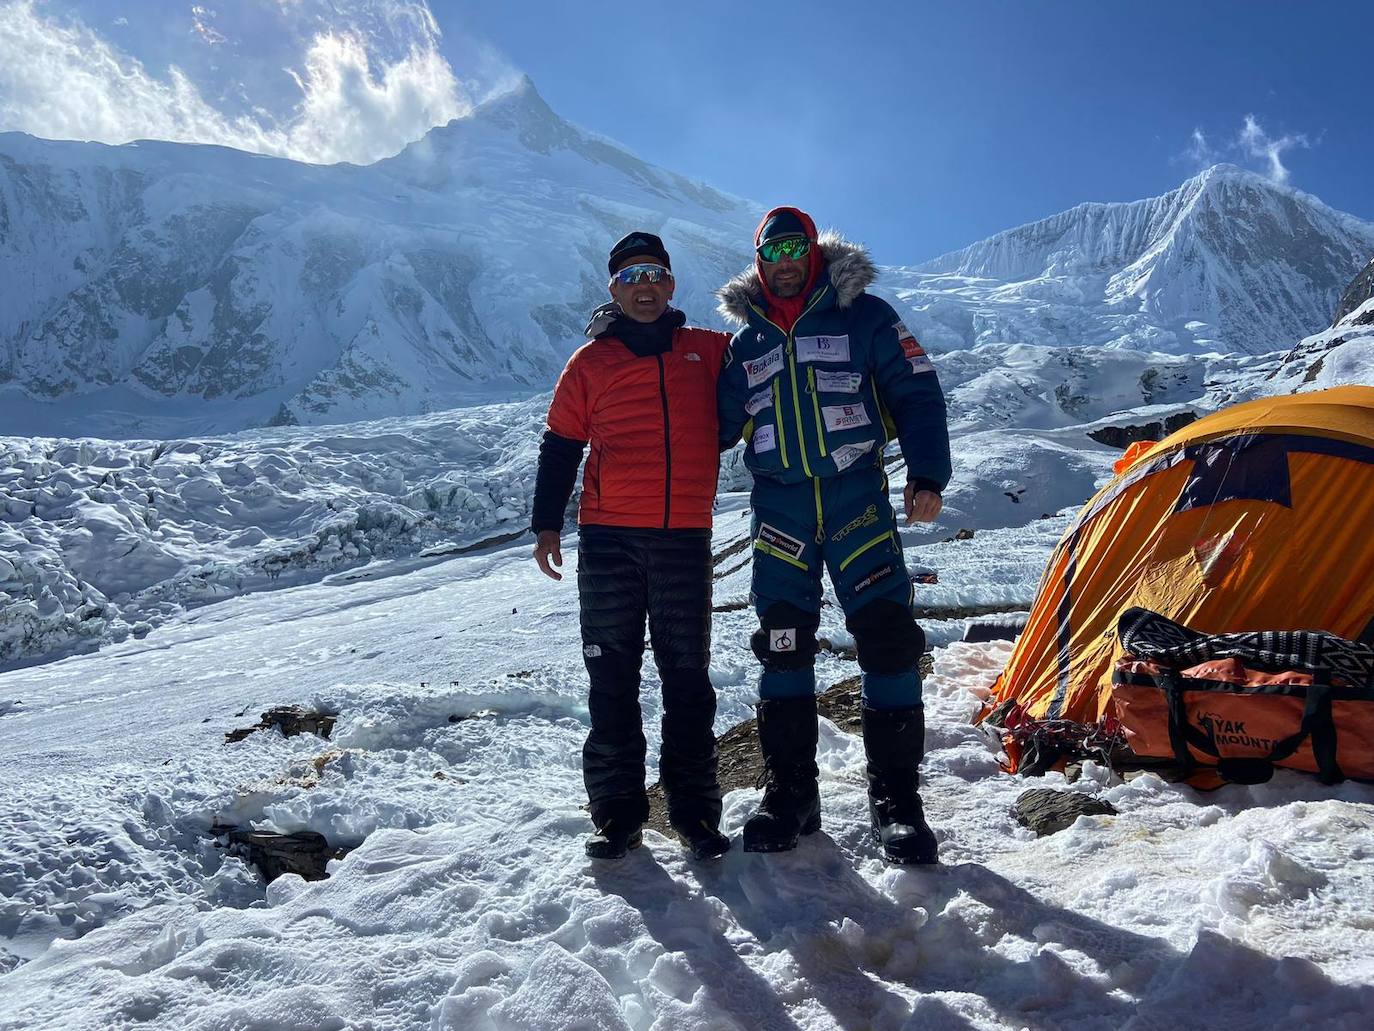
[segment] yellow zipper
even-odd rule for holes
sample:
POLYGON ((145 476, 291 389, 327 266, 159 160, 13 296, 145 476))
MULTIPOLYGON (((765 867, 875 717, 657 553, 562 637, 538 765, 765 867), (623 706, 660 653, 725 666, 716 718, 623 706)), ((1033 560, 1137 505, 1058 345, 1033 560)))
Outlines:
MULTIPOLYGON (((798 395, 799 391, 794 356, 794 337, 791 331, 783 331, 781 327, 769 319, 762 309, 751 302, 750 306, 762 318, 785 336, 785 354, 788 362, 789 376, 793 390, 793 404, 801 462, 804 474, 809 478, 813 476, 807 458, 804 437, 803 423, 798 395)), ((793 328, 818 302, 828 290, 830 284, 826 284, 812 299, 793 324, 793 328)), ((775 421, 779 428, 779 436, 781 441, 781 414, 778 410, 775 421)), ((775 411, 780 407, 777 394, 775 396, 775 411)), ((824 445, 823 440, 820 445, 824 455, 824 445)), ((788 467, 784 459, 784 468, 788 467)), ((776 376, 774 382, 776 390, 776 376)))
POLYGON ((813 402, 813 407, 816 423, 821 458, 827 457, 827 452, 825 436, 825 430, 818 395, 813 367, 808 366, 808 383, 813 402))
POLYGON ((880 536, 873 539, 861 546, 841 562, 839 569, 842 573, 852 561, 868 550, 882 542, 893 538, 893 531, 889 530, 880 536))
POLYGON ((817 522, 817 528, 815 542, 819 545, 824 544, 824 529, 820 487, 820 478, 816 476, 813 480, 815 495, 815 499, 817 522))
POLYGON ((786 438, 782 421, 780 417, 781 404, 777 378, 775 377, 772 384, 772 389, 774 404, 775 420, 781 461, 784 469, 790 468, 787 457, 786 438))
POLYGON ((754 545, 755 549, 771 556, 779 559, 805 571, 809 570, 806 564, 780 550, 775 548, 760 540, 755 540, 754 545))

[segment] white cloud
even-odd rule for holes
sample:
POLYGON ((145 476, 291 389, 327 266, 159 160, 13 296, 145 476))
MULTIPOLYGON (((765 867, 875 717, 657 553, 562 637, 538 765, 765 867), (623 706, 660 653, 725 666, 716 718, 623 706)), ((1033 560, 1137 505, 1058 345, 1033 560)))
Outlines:
MULTIPOLYGON (((380 55, 364 19, 332 28, 315 18, 289 73, 299 90, 285 114, 273 115, 258 107, 234 116, 210 103, 188 73, 175 65, 159 76, 80 21, 50 17, 32 0, 0 0, 0 129, 20 129, 40 136, 119 143, 142 138, 218 144, 318 163, 344 161, 367 163, 395 153, 432 127, 469 112, 472 100, 439 49, 440 31, 425 0, 382 0, 370 14, 388 32, 388 54, 380 55)), ((218 45, 226 38, 213 10, 197 5, 192 8, 193 27, 203 41, 218 45)), ((277 0, 284 18, 293 15, 300 0, 277 0)))
POLYGON ((1283 164, 1283 153, 1296 147, 1306 148, 1312 145, 1304 134, 1285 135, 1277 138, 1270 137, 1253 114, 1246 114, 1242 127, 1233 139, 1216 146, 1201 128, 1194 128, 1187 147, 1179 159, 1199 169, 1229 160, 1239 164, 1254 166, 1258 161, 1260 171, 1273 181, 1287 184, 1291 171, 1283 164))
POLYGON ((1252 114, 1247 114, 1238 138, 1238 144, 1249 157, 1262 159, 1266 164, 1266 175, 1278 183, 1287 183, 1290 173, 1282 161, 1283 152, 1297 146, 1305 148, 1310 146, 1305 135, 1287 135, 1277 138, 1270 137, 1252 114))
POLYGON ((200 5, 194 5, 191 9, 194 30, 207 45, 214 46, 226 43, 226 37, 215 28, 213 23, 217 16, 216 12, 200 5))

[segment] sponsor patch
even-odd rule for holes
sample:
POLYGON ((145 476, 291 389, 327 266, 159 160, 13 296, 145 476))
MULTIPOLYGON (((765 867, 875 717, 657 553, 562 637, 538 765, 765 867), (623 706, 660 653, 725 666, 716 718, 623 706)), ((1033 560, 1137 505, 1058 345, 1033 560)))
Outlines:
POLYGON ((859 443, 847 444, 833 450, 830 455, 838 471, 844 470, 873 449, 874 441, 865 441, 859 443))
POLYGON ((851 429, 871 425, 871 421, 862 402, 850 405, 826 406, 821 409, 826 427, 830 430, 835 431, 851 429))
POLYGON ((896 567, 892 564, 887 564, 873 571, 855 584, 853 590, 855 594, 859 594, 896 573, 896 567))
POLYGON ((931 372, 935 371, 933 364, 929 358, 924 356, 919 358, 911 359, 907 362, 911 367, 912 374, 918 374, 931 372))
POLYGON ((804 362, 848 362, 850 358, 850 341, 847 335, 839 336, 812 336, 795 338, 798 360, 804 362))
POLYGON ((584 645, 584 655, 589 658, 601 657, 602 651, 599 645, 593 644, 584 645))
POLYGON ((862 374, 857 372, 816 371, 815 376, 817 389, 824 392, 857 393, 862 383, 862 374))
POLYGON ((684 359, 688 361, 698 362, 702 361, 698 353, 692 352, 688 352, 684 354, 684 359))
POLYGON ((899 321, 894 327, 898 333, 898 338, 903 351, 904 357, 910 365, 913 374, 917 374, 934 371, 934 367, 924 349, 914 335, 899 321))
POLYGON ((800 559, 805 547, 803 542, 767 524, 761 524, 756 540, 767 545, 772 549, 795 559, 800 559))
POLYGON ((756 454, 776 449, 775 426, 768 425, 756 428, 750 443, 756 454))
POLYGON ((844 525, 831 536, 831 541, 838 542, 843 540, 856 530, 876 524, 879 520, 877 505, 872 503, 863 513, 844 525))
POLYGON ((778 346, 758 358, 744 361, 743 365, 747 378, 747 384, 751 389, 768 380, 782 368, 784 357, 782 345, 778 346))
POLYGON ((775 652, 796 652, 796 628, 769 630, 769 650, 775 652))
POLYGON ((750 397, 745 407, 746 411, 751 417, 757 415, 760 411, 773 405, 773 397, 771 389, 765 389, 750 397))
POLYGON ((904 342, 908 340, 915 341, 915 337, 905 325, 904 322, 899 320, 892 326, 897 332, 899 341, 904 342))

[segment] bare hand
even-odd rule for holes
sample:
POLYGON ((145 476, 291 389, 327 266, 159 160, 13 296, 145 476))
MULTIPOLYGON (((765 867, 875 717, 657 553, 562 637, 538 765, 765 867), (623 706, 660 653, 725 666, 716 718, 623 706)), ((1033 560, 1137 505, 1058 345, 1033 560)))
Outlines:
POLYGON ((545 530, 538 534, 533 556, 541 571, 547 576, 557 581, 562 580, 562 574, 554 570, 553 566, 561 568, 562 564, 561 545, 561 537, 557 531, 545 530))
POLYGON ((918 490, 915 484, 907 483, 904 490, 904 498, 907 526, 913 525, 916 521, 933 522, 939 515, 942 509, 943 502, 940 494, 929 490, 918 490))

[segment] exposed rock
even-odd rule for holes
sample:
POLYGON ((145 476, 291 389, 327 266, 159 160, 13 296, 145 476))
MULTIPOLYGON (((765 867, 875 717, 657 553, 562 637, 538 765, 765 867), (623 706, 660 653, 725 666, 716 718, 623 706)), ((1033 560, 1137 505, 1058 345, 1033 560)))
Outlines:
POLYGON ((342 858, 349 850, 331 846, 323 835, 307 831, 284 834, 272 832, 246 830, 231 826, 218 826, 211 829, 216 836, 226 838, 231 851, 241 855, 260 870, 268 883, 285 874, 294 873, 309 881, 322 880, 328 876, 327 865, 329 861, 342 858))
POLYGON ((1123 449, 1138 441, 1158 441, 1197 420, 1198 414, 1189 410, 1168 416, 1164 419, 1139 425, 1105 426, 1088 432, 1088 436, 1098 442, 1109 446, 1123 449))
POLYGON ((283 736, 292 737, 304 733, 311 733, 327 739, 331 734, 338 714, 307 711, 301 706, 275 707, 264 712, 258 724, 226 733, 226 743, 240 742, 254 733, 275 728, 280 730, 283 736))
POLYGON ((1332 323, 1333 327, 1374 295, 1374 259, 1371 260, 1349 285, 1338 304, 1332 323))
POLYGON ((1013 814, 1019 823, 1035 832, 1037 836, 1043 837, 1068 828, 1082 815, 1117 815, 1117 810, 1108 803, 1082 793, 1040 788, 1026 790, 1018 798, 1013 809, 1013 814))

